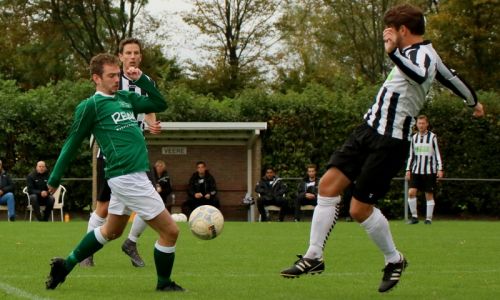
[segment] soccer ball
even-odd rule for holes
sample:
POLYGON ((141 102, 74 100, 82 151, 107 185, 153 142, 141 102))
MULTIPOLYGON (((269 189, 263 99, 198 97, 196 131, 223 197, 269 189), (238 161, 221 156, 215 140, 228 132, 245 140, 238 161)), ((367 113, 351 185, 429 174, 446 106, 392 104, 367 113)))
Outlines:
POLYGON ((197 208, 190 214, 189 219, 189 226, 192 233, 197 237, 204 240, 208 240, 213 239, 219 235, 222 232, 224 224, 224 219, 222 213, 216 208, 212 206, 208 205, 204 205, 197 208))
POLYGON ((187 216, 185 214, 179 213, 175 213, 171 215, 174 221, 177 222, 187 222, 187 216))

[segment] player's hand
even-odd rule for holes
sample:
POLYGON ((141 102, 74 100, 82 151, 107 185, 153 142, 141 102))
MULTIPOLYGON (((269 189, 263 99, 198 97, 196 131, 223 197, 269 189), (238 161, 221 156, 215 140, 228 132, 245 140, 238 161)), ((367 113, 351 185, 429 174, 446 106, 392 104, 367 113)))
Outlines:
POLYGON ((148 129, 151 134, 159 134, 161 132, 161 128, 160 121, 157 121, 151 124, 148 123, 148 129))
POLYGON ((409 181, 411 177, 411 172, 410 171, 406 171, 405 178, 405 180, 409 181))
POLYGON ((476 117, 483 117, 485 113, 482 104, 478 102, 474 108, 473 116, 476 117))
POLYGON ((133 67, 129 67, 126 71, 125 69, 125 74, 126 76, 134 81, 138 80, 141 76, 142 75, 142 71, 138 68, 133 67))
POLYGON ((53 187, 49 185, 48 186, 48 191, 51 195, 52 194, 57 190, 57 187, 53 187))
POLYGON ((395 28, 389 27, 385 29, 384 28, 383 35, 384 45, 386 53, 390 53, 396 48, 397 44, 397 37, 395 28))
POLYGON ((439 179, 444 178, 444 171, 440 170, 437 172, 437 177, 438 181, 439 179))

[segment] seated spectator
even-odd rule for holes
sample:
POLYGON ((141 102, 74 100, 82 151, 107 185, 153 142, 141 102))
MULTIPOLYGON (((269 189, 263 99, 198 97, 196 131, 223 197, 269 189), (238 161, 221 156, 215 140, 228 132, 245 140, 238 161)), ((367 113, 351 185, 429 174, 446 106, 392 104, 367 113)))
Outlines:
POLYGON ((15 207, 15 199, 13 193, 14 189, 14 185, 12 180, 10 176, 6 172, 3 168, 1 159, 0 161, 0 205, 7 205, 8 209, 8 217, 11 221, 15 221, 16 216, 15 207))
POLYGON ((261 221, 267 221, 268 216, 265 209, 265 206, 275 205, 281 208, 280 211, 279 220, 283 222, 286 211, 287 205, 286 199, 284 196, 287 191, 287 187, 285 183, 278 177, 276 175, 274 168, 268 167, 265 174, 261 179, 255 188, 255 192, 259 194, 257 201, 257 205, 259 212, 261 216, 261 221))
POLYGON ((162 160, 157 160, 154 165, 152 172, 153 182, 157 191, 160 195, 168 211, 171 212, 171 208, 173 204, 172 201, 168 202, 168 196, 172 193, 172 189, 171 182, 169 175, 166 168, 166 163, 162 160))
POLYGON ((213 176, 209 172, 206 167, 206 162, 200 161, 196 163, 197 171, 193 173, 189 181, 188 192, 188 196, 187 200, 183 203, 182 207, 182 211, 188 218, 192 211, 198 207, 204 205, 211 205, 215 207, 220 208, 219 201, 217 197, 217 191, 216 182, 213 176))
POLYGON ((295 212, 294 219, 296 222, 300 221, 301 215, 301 211, 300 209, 302 205, 311 205, 316 206, 317 202, 318 188, 319 178, 317 178, 317 168, 315 164, 311 164, 307 166, 307 175, 298 185, 298 192, 297 196, 295 200, 295 212))
POLYGON ((27 186, 31 204, 36 217, 38 221, 42 221, 46 222, 51 214, 54 204, 54 198, 48 191, 47 182, 49 178, 49 172, 44 161, 39 161, 36 166, 35 170, 27 176, 27 186), (43 218, 40 210, 40 206, 45 206, 43 218))

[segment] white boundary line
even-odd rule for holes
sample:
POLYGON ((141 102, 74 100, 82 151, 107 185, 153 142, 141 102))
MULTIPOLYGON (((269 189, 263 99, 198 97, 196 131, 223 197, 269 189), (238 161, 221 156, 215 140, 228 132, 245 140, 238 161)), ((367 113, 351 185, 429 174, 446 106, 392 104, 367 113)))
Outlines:
POLYGON ((0 282, 0 290, 2 290, 8 294, 18 297, 23 298, 34 300, 50 300, 50 298, 45 298, 34 295, 10 285, 3 282, 0 282))

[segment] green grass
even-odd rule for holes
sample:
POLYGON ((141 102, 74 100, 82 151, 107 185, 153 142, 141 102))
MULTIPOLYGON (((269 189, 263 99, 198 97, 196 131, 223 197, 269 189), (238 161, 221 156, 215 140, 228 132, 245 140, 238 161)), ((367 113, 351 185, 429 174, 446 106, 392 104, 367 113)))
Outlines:
POLYGON ((226 222, 223 234, 215 240, 207 241, 198 240, 189 232, 186 223, 180 223, 181 235, 178 243, 173 279, 189 291, 185 293, 168 294, 155 292, 156 275, 153 260, 153 245, 155 238, 153 231, 149 228, 140 240, 139 249, 146 263, 146 268, 134 268, 120 249, 123 238, 106 245, 95 257, 96 268, 81 268, 77 266, 62 285, 52 291, 45 290, 44 282, 49 270, 49 259, 55 256, 66 256, 82 237, 87 226, 86 222, 76 221, 67 223, 0 222, 0 299, 234 299, 500 299, 500 222, 460 221, 436 221, 430 226, 421 224, 409 226, 398 220, 390 223, 396 243, 408 258, 409 266, 398 286, 388 294, 379 294, 377 290, 382 274, 383 258, 360 226, 355 223, 339 222, 331 236, 325 252, 326 270, 322 275, 304 276, 298 279, 283 279, 278 275, 281 269, 290 265, 295 259, 295 254, 302 253, 307 249, 310 223, 260 223, 226 222))

